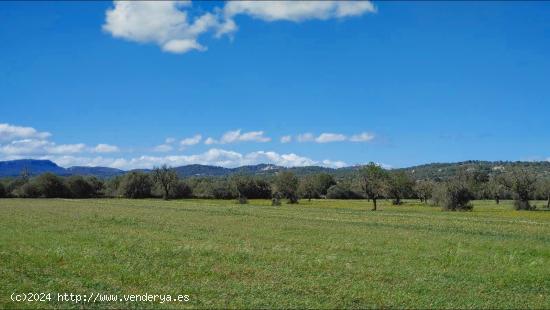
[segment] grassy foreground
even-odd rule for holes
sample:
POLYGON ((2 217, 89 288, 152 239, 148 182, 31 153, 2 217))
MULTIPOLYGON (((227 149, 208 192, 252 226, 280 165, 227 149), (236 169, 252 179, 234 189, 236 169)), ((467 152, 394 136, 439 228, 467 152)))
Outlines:
POLYGON ((251 201, 249 205, 237 205, 233 201, 183 200, 176 201, 107 199, 99 200, 40 199, 34 200, 0 199, 0 308, 179 308, 183 307, 280 308, 343 308, 389 307, 426 308, 550 308, 550 211, 522 212, 512 210, 510 201, 497 206, 490 202, 476 202, 474 212, 452 213, 410 202, 398 208, 383 202, 379 212, 371 212, 367 201, 301 201, 299 205, 272 207, 268 201, 251 201), (112 302, 79 304, 54 300, 47 302, 12 302, 9 295, 14 292, 39 292, 89 294, 188 294, 190 301, 182 303, 112 302))

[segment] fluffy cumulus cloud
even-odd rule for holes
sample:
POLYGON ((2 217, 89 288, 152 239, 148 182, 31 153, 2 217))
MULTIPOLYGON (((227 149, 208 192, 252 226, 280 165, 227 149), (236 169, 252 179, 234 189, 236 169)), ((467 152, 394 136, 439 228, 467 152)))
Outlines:
POLYGON ((33 156, 60 155, 74 154, 92 152, 101 153, 118 152, 118 147, 106 144, 99 144, 95 147, 88 147, 85 143, 65 144, 58 144, 50 140, 51 134, 48 132, 42 132, 30 127, 25 127, 8 124, 0 124, 0 154, 6 159, 12 159, 33 156))
POLYGON ((212 13, 206 13, 191 20, 186 9, 191 6, 191 1, 115 1, 113 8, 107 10, 105 23, 103 29, 115 37, 142 43, 156 43, 165 51, 175 53, 183 53, 193 50, 205 50, 206 48, 197 42, 198 36, 215 28, 218 23, 217 19, 212 13))
POLYGON ((209 145, 214 144, 227 144, 241 142, 258 142, 262 143, 271 141, 271 138, 264 136, 264 131, 258 131, 242 132, 240 129, 232 131, 229 131, 223 134, 220 139, 215 139, 210 137, 205 140, 205 144, 209 145))
MULTIPOLYGON (((174 138, 166 138, 164 143, 156 146, 153 149, 153 151, 158 152, 169 152, 174 150, 175 149, 176 139, 174 138)), ((195 135, 191 137, 185 138, 179 141, 179 150, 183 150, 187 148, 188 147, 198 144, 202 139, 202 135, 198 134, 195 135)))
MULTIPOLYGON (((300 134, 295 137, 298 142, 311 142, 322 143, 341 142, 345 141, 358 142, 367 142, 371 141, 375 138, 374 134, 366 132, 361 133, 349 136, 349 137, 343 134, 335 133, 322 133, 316 137, 312 133, 308 133, 300 134)), ((281 138, 281 142, 286 143, 282 140, 281 138)), ((285 142, 290 142, 290 138, 289 140, 285 142)))
POLYGON ((0 124, 0 142, 11 141, 19 139, 46 139, 52 135, 48 132, 40 132, 35 129, 31 127, 26 127, 18 126, 7 124, 0 124))
POLYGON ((358 16, 368 12, 376 12, 372 3, 368 1, 228 1, 224 8, 224 13, 227 19, 232 18, 237 15, 242 14, 266 21, 275 21, 282 20, 296 22, 315 19, 324 20, 335 18, 341 18, 353 16, 358 16))
POLYGON ((212 31, 218 38, 226 34, 234 33, 238 28, 235 18, 239 15, 247 15, 260 20, 269 22, 276 21, 282 21, 299 22, 316 19, 321 20, 359 16, 369 12, 375 12, 375 8, 371 2, 367 1, 227 1, 222 8, 216 7, 210 12, 206 12, 190 18, 191 1, 115 1, 114 6, 106 11, 106 17, 103 29, 114 37, 141 43, 153 43, 159 45, 162 50, 173 53, 185 53, 192 50, 203 51, 207 48, 198 42, 199 36, 212 31))
POLYGON ((264 163, 288 167, 318 165, 337 168, 345 166, 345 162, 328 160, 318 161, 292 153, 282 154, 272 151, 257 151, 243 154, 235 151, 213 148, 202 153, 189 155, 150 156, 146 155, 130 158, 117 158, 93 157, 66 155, 51 155, 40 157, 42 159, 49 159, 65 167, 77 165, 92 166, 104 166, 123 169, 149 168, 165 164, 172 166, 177 166, 193 164, 213 165, 227 167, 234 167, 264 163))
MULTIPOLYGON (((128 154, 117 146, 103 143, 88 147, 85 143, 59 144, 50 140, 51 134, 39 131, 31 127, 23 127, 6 124, 0 124, 0 130, 2 134, 0 142, 0 160, 6 160, 26 158, 41 159, 49 159, 64 167, 75 166, 103 166, 124 169, 147 168, 164 164, 175 166, 191 164, 199 164, 232 167, 264 163, 288 167, 318 165, 337 168, 345 166, 344 162, 327 159, 323 160, 316 160, 293 153, 281 153, 263 150, 244 153, 218 148, 212 148, 201 153, 193 154, 168 154, 161 156, 142 155, 138 156, 128 154), (121 153, 114 157, 112 153, 121 153)), ((251 131, 233 130, 225 133, 218 139, 209 138, 205 140, 205 144, 228 144, 242 142, 267 142, 272 139, 265 136, 263 131, 251 131)), ((203 139, 200 133, 180 140, 173 138, 167 138, 164 143, 155 147, 152 151, 167 152, 175 150, 177 146, 185 148, 201 143, 203 139)), ((298 138, 310 141, 334 141, 342 138, 337 134, 322 134, 316 137, 311 134, 305 134, 298 138)), ((292 139, 292 136, 285 136, 289 143, 292 139)))
POLYGON ((202 138, 202 135, 198 134, 197 134, 192 137, 186 138, 185 138, 180 141, 180 145, 183 147, 185 147, 195 145, 201 142, 202 138))

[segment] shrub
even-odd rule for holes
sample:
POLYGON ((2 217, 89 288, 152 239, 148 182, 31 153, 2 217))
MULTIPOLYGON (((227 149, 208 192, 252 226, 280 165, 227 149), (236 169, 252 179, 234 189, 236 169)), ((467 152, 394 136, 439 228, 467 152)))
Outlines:
POLYGON ((36 178, 35 182, 41 195, 47 198, 55 198, 64 197, 68 196, 68 190, 61 178, 51 173, 44 173, 36 178))
POLYGON ((248 199, 246 197, 242 196, 240 196, 239 198, 238 196, 237 202, 240 204, 248 204, 248 199))
POLYGON ((328 189, 326 197, 330 199, 359 199, 363 198, 360 194, 354 191, 350 188, 349 184, 342 183, 338 183, 338 184, 332 186, 328 189))
POLYGON ((188 198, 192 197, 192 190, 190 186, 186 183, 182 181, 180 181, 173 187, 172 192, 172 194, 173 198, 178 199, 184 198, 188 198))
POLYGON ((117 197, 121 195, 120 185, 124 177, 125 176, 116 176, 112 178, 111 178, 104 183, 103 188, 103 192, 105 196, 110 197, 117 197))
POLYGON ((151 197, 152 182, 150 178, 147 174, 140 172, 134 172, 129 173, 124 176, 120 184, 119 190, 122 195, 127 198, 146 198, 151 197))
POLYGON ((280 200, 282 196, 280 193, 276 192, 277 193, 274 193, 272 200, 272 206, 280 206, 281 204, 280 200))
POLYGON ((232 185, 228 180, 223 179, 221 180, 217 180, 212 183, 210 189, 210 191, 212 198, 217 199, 234 199, 238 197, 238 195, 235 189, 232 185))
POLYGON ((41 196, 41 193, 39 188, 36 184, 35 182, 28 182, 24 184, 19 188, 15 190, 17 196, 23 198, 37 198, 41 196))
POLYGON ((76 198, 91 198, 97 196, 96 190, 92 184, 91 184, 81 176, 71 176, 67 181, 67 186, 71 197, 76 198))
POLYGON ((473 194, 469 188, 466 183, 461 180, 456 179, 448 181, 437 186, 433 194, 433 199, 436 204, 440 206, 443 210, 452 211, 470 211, 473 209, 473 205, 469 202, 474 198, 473 194))
POLYGON ((3 198, 7 196, 6 190, 3 183, 0 183, 0 198, 3 198))
POLYGON ((320 195, 325 196, 328 194, 328 189, 332 186, 337 184, 337 183, 332 175, 325 173, 320 173, 316 175, 315 176, 316 182, 318 187, 317 190, 318 191, 320 195))
POLYGON ((266 181, 247 176, 235 176, 231 178, 231 181, 235 187, 238 196, 243 197, 250 199, 266 199, 271 198, 271 185, 266 181))

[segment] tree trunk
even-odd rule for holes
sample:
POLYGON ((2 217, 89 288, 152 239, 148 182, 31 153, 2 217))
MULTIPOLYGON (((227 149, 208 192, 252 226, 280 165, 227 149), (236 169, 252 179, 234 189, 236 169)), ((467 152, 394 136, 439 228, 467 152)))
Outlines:
POLYGON ((165 186, 164 189, 164 200, 168 200, 169 194, 169 188, 165 186))
POLYGON ((495 200, 497 205, 499 204, 500 200, 499 196, 496 196, 495 200))
POLYGON ((550 209, 550 194, 547 199, 547 208, 550 209))
POLYGON ((376 198, 372 198, 373 203, 373 207, 372 211, 376 211, 377 209, 377 200, 376 198))

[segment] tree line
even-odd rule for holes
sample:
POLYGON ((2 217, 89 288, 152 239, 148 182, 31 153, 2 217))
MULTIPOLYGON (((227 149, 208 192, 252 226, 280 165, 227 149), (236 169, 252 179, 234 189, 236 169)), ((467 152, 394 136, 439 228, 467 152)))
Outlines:
POLYGON ((318 173, 300 177, 289 171, 282 171, 273 176, 260 177, 247 175, 236 175, 225 177, 198 177, 180 178, 174 170, 166 166, 156 167, 150 173, 135 171, 105 180, 90 176, 79 176, 61 177, 49 172, 32 178, 26 172, 15 178, 5 179, 0 182, 0 197, 39 198, 92 198, 109 197, 181 199, 185 198, 236 199, 241 203, 247 203, 247 199, 272 199, 274 205, 279 205, 283 199, 291 204, 298 203, 300 199, 368 199, 372 204, 372 209, 376 210, 379 199, 390 199, 394 205, 401 205, 404 199, 418 199, 423 203, 439 206, 445 210, 464 211, 473 209, 472 200, 479 199, 494 199, 497 204, 503 199, 513 199, 515 208, 519 210, 533 210, 537 208, 531 204, 532 200, 547 200, 545 208, 550 208, 550 178, 538 177, 534 174, 520 168, 492 173, 469 169, 462 170, 455 176, 442 180, 417 180, 404 171, 387 170, 373 163, 358 168, 354 175, 336 178, 329 173, 318 173))

